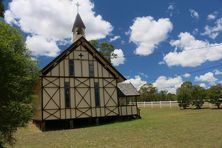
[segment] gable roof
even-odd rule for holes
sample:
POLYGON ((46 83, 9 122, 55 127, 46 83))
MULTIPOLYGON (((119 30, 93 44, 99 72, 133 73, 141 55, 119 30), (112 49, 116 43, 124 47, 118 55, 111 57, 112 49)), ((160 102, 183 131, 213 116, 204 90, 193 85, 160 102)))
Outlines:
POLYGON ((79 14, 79 12, 76 16, 73 27, 72 31, 73 33, 76 27, 83 28, 85 29, 86 28, 79 14))
POLYGON ((119 94, 118 92, 118 94, 121 96, 139 96, 139 94, 136 89, 131 83, 122 82, 117 84, 119 94))
POLYGON ((89 52, 93 52, 96 54, 93 54, 98 61, 106 68, 107 68, 108 71, 113 74, 115 78, 117 78, 118 83, 123 81, 127 79, 110 63, 100 52, 98 52, 83 36, 80 38, 72 44, 65 50, 52 61, 41 70, 41 73, 44 75, 54 67, 62 60, 71 52, 77 48, 77 47, 81 45, 85 47, 89 52), (93 51, 90 51, 91 50, 93 51))

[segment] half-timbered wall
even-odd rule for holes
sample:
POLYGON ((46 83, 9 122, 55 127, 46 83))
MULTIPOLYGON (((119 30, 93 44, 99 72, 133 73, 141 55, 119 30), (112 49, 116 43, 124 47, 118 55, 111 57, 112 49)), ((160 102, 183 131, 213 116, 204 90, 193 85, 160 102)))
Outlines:
POLYGON ((42 84, 42 105, 43 109, 42 116, 43 120, 63 119, 78 118, 95 117, 108 116, 119 115, 119 111, 116 86, 117 84, 117 80, 99 60, 95 57, 94 53, 89 52, 81 45, 73 51, 67 54, 65 58, 61 61, 59 63, 55 63, 54 67, 46 74, 41 78, 42 84), (70 88, 70 107, 65 107, 65 83, 68 83, 70 88), (95 106, 95 90, 94 86, 95 82, 98 82, 99 88, 100 106, 95 106), (70 75, 69 70, 69 60, 74 60, 74 75, 70 75), (94 68, 94 76, 89 76, 89 62, 93 62, 94 68))

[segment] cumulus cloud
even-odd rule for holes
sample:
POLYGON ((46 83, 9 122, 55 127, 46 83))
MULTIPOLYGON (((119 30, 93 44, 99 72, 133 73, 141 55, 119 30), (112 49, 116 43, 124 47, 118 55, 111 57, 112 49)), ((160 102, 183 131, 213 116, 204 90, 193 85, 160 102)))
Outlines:
POLYGON ((139 75, 137 75, 133 78, 129 79, 124 82, 128 83, 130 83, 128 82, 132 83, 132 84, 138 91, 144 84, 148 83, 144 80, 143 81, 139 75))
POLYGON ((26 44, 30 50, 32 55, 35 56, 45 55, 46 56, 53 57, 57 56, 60 50, 59 49, 59 48, 54 40, 48 40, 44 37, 42 36, 37 35, 33 36, 28 36, 26 40, 26 44))
POLYGON ((198 85, 204 88, 207 88, 206 84, 204 83, 201 83, 198 85))
POLYGON ((212 20, 216 19, 216 15, 212 14, 210 14, 207 16, 207 20, 212 20))
POLYGON ((206 62, 207 61, 214 61, 222 59, 222 44, 216 43, 214 43, 210 44, 209 42, 195 39, 195 37, 190 34, 191 33, 186 32, 178 34, 179 39, 177 40, 173 40, 170 42, 171 46, 175 47, 174 51, 170 52, 164 56, 164 60, 167 65, 170 66, 180 66, 178 65, 185 67, 195 67, 200 65, 206 62))
MULTIPOLYGON (((29 47, 33 53, 38 53, 39 56, 43 55, 46 56, 53 54, 48 54, 52 48, 44 47, 43 45, 53 44, 58 46, 58 42, 63 42, 72 37, 72 26, 74 22, 75 16, 77 12, 74 6, 77 0, 32 0, 12 0, 9 4, 9 9, 5 11, 5 19, 8 24, 14 25, 20 28, 24 32, 31 35, 26 39, 33 40, 37 40, 41 35, 41 40, 43 37, 48 44, 41 45, 45 52, 35 51, 38 47, 32 48, 35 46, 31 44, 38 41, 29 42, 28 48, 29 47)), ((94 4, 89 0, 78 0, 80 4, 80 14, 86 26, 86 37, 88 40, 95 39, 100 39, 104 38, 111 32, 113 28, 111 24, 103 19, 101 15, 96 14, 93 9, 94 9, 94 4)))
POLYGON ((197 11, 193 9, 188 10, 190 11, 191 18, 192 17, 196 19, 199 19, 199 15, 197 11))
POLYGON ((211 26, 206 25, 204 29, 205 29, 204 33, 202 33, 202 35, 206 35, 213 39, 215 39, 222 31, 222 18, 220 18, 216 20, 215 25, 211 27, 211 26))
POLYGON ((215 75, 222 75, 222 71, 221 71, 217 69, 215 69, 214 72, 215 75))
POLYGON ((169 32, 171 32, 173 28, 173 26, 171 22, 168 18, 161 18, 158 20, 154 20, 154 18, 150 16, 145 16, 147 17, 137 17, 134 21, 132 26, 130 26, 130 41, 136 44, 137 46, 136 51, 135 49, 135 54, 140 55, 146 56, 151 54, 153 53, 155 48, 163 41, 166 40, 167 37, 169 32))
POLYGON ((190 73, 186 73, 182 76, 185 78, 188 78, 192 75, 190 73))
POLYGON ((172 77, 160 76, 160 78, 159 76, 153 84, 153 86, 157 87, 159 91, 160 90, 165 90, 171 93, 176 93, 177 88, 179 88, 183 82, 182 77, 178 76, 173 78, 172 77))
POLYGON ((110 42, 117 41, 115 40, 120 39, 120 36, 115 36, 112 38, 110 38, 110 42))
POLYGON ((120 64, 124 64, 125 60, 124 54, 122 50, 123 49, 115 49, 112 54, 114 54, 114 55, 111 59, 111 63, 115 66, 119 66, 120 64))
POLYGON ((212 85, 214 85, 216 83, 217 79, 216 77, 215 79, 214 73, 210 72, 206 73, 202 75, 198 76, 195 77, 195 81, 200 82, 207 82, 212 85))

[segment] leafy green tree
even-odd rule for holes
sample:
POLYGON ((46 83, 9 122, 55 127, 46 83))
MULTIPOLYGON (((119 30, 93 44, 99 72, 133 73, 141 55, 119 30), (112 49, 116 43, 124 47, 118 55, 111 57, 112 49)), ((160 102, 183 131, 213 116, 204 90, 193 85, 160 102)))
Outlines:
POLYGON ((198 85, 194 85, 193 87, 191 97, 192 95, 192 105, 196 107, 198 109, 199 109, 203 106, 205 97, 206 97, 206 92, 204 88, 198 85))
POLYGON ((192 94, 191 96, 192 92, 192 83, 188 81, 187 81, 183 83, 180 88, 177 89, 177 94, 176 92, 179 107, 183 107, 181 108, 186 109, 188 106, 189 108, 190 102, 191 104, 192 94))
POLYGON ((158 92, 157 90, 156 96, 156 100, 159 101, 166 101, 167 99, 167 93, 169 92, 162 90, 158 92))
POLYGON ((20 32, 16 29, 7 24, 0 21, 0 82, 0 148, 6 143, 13 144, 15 140, 13 137, 13 133, 16 131, 17 127, 22 127, 31 119, 32 115, 32 89, 36 79, 38 71, 36 62, 33 61, 25 45, 24 40, 20 32))
POLYGON ((166 100, 171 101, 176 101, 177 99, 176 94, 168 93, 167 92, 166 100))
POLYGON ((110 62, 111 62, 111 58, 115 58, 118 56, 114 54, 113 53, 113 52, 115 49, 113 45, 109 43, 105 42, 100 43, 96 40, 91 40, 90 42, 92 46, 94 46, 106 59, 110 62))
POLYGON ((217 106, 218 110, 219 109, 222 102, 222 86, 218 84, 218 85, 211 86, 207 91, 207 98, 209 101, 211 103, 217 106))
POLYGON ((4 7, 3 2, 4 1, 0 0, 0 17, 4 17, 4 7))
POLYGON ((155 87, 154 88, 152 84, 144 84, 140 89, 139 91, 140 95, 140 101, 152 101, 156 100, 156 96, 157 90, 155 87))

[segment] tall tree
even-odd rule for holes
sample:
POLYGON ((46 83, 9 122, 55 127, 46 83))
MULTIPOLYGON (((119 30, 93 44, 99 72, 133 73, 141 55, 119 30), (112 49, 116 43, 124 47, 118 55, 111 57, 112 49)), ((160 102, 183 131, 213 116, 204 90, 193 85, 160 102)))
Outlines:
POLYGON ((115 49, 113 45, 109 43, 105 42, 100 43, 96 40, 91 40, 90 42, 92 46, 94 46, 106 59, 110 62, 111 62, 111 58, 116 58, 117 55, 113 54, 114 49, 115 49))
POLYGON ((144 84, 140 89, 139 91, 140 95, 140 101, 152 101, 156 100, 156 96, 157 90, 152 84, 144 84))
POLYGON ((206 92, 204 88, 198 85, 194 85, 193 87, 191 97, 192 95, 192 105, 196 107, 198 109, 199 109, 203 106, 205 97, 206 97, 206 92))
POLYGON ((13 134, 16 131, 17 127, 23 127, 29 121, 32 116, 32 98, 31 100, 32 93, 32 89, 36 79, 38 71, 36 62, 32 60, 30 55, 27 49, 23 38, 20 32, 16 29, 7 24, 0 22, 0 83, 0 148, 6 143, 13 144, 14 141, 13 134))
POLYGON ((192 95, 191 96, 192 92, 192 83, 188 81, 187 81, 183 83, 180 88, 177 89, 177 93, 175 94, 177 94, 177 98, 179 107, 183 107, 181 108, 185 109, 188 107, 189 107, 190 103, 191 103, 192 95))
POLYGON ((3 0, 0 0, 0 17, 4 17, 4 9, 3 0))
POLYGON ((218 85, 211 86, 207 91, 207 98, 209 101, 211 103, 217 106, 217 108, 220 108, 220 106, 222 103, 222 86, 218 84, 218 85))

